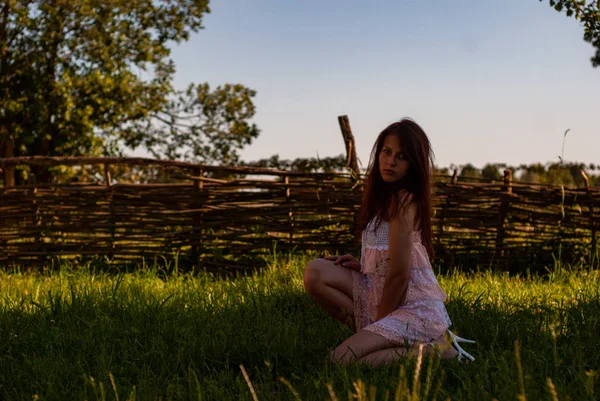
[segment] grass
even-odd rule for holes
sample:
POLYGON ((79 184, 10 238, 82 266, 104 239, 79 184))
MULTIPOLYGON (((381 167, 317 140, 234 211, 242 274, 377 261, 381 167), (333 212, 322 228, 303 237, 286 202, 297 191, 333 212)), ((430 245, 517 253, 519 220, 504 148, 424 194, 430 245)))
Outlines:
POLYGON ((512 277, 484 272, 469 274, 453 273, 437 276, 448 297, 447 305, 455 333, 478 341, 465 347, 477 358, 471 365, 429 357, 407 359, 385 368, 376 369, 360 366, 346 368, 332 365, 325 360, 329 351, 352 333, 324 314, 302 290, 302 269, 310 255, 275 257, 261 273, 224 280, 204 273, 192 275, 150 268, 133 273, 107 274, 89 267, 75 270, 64 267, 58 271, 37 273, 0 272, 0 400, 254 400, 367 400, 593 400, 597 398, 600 355, 600 276, 597 271, 558 268, 547 276, 512 277))

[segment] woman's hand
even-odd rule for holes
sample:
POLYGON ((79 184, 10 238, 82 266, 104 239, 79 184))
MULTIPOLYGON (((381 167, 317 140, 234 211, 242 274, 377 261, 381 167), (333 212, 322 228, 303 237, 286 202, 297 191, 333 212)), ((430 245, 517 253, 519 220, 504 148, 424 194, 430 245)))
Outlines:
POLYGON ((359 272, 361 268, 360 262, 350 254, 346 254, 341 256, 337 255, 326 256, 324 259, 331 261, 333 261, 335 265, 339 265, 343 267, 350 268, 359 272))

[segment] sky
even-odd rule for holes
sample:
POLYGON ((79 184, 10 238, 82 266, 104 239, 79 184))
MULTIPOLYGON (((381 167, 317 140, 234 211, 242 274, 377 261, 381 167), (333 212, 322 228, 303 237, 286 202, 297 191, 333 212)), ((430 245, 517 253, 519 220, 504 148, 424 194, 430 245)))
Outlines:
POLYGON ((204 16, 204 29, 192 35, 189 41, 173 46, 172 57, 177 68, 174 85, 182 90, 190 83, 208 82, 213 87, 227 83, 240 83, 257 91, 254 102, 258 110, 253 120, 261 131, 260 136, 240 153, 246 162, 277 155, 284 159, 333 156, 346 153, 337 119, 338 115, 348 115, 362 166, 366 168, 373 144, 379 132, 389 124, 403 117, 413 118, 424 128, 432 143, 437 165, 443 167, 471 163, 479 167, 491 162, 513 165, 557 161, 562 149, 564 131, 569 129, 564 150, 564 160, 600 164, 600 68, 593 68, 589 60, 594 53, 592 46, 583 40, 583 27, 575 20, 552 9, 545 0, 433 0, 405 1, 305 0, 211 0, 211 13, 204 16))

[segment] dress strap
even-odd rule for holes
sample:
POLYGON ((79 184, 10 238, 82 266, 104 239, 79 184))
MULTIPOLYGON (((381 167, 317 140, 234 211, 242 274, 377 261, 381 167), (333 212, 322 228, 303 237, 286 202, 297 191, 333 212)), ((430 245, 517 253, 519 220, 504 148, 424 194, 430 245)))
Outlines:
POLYGON ((421 230, 417 230, 419 231, 413 231, 413 243, 422 243, 422 239, 421 230))

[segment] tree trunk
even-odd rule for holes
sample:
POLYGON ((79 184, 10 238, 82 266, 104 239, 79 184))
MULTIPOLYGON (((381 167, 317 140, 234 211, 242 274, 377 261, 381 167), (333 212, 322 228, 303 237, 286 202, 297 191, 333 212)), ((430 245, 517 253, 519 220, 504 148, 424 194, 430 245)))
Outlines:
MULTIPOLYGON (((41 137, 35 141, 35 155, 43 156, 47 156, 51 155, 52 139, 56 137, 56 126, 53 121, 53 117, 56 113, 56 103, 54 102, 56 81, 56 69, 59 47, 63 37, 59 35, 49 47, 49 56, 46 74, 45 91, 44 95, 46 103, 43 118, 41 137)), ((48 167, 44 166, 37 166, 32 169, 37 183, 50 183, 52 178, 48 167)), ((56 32, 62 32, 63 28, 60 18, 57 22, 56 32)))

